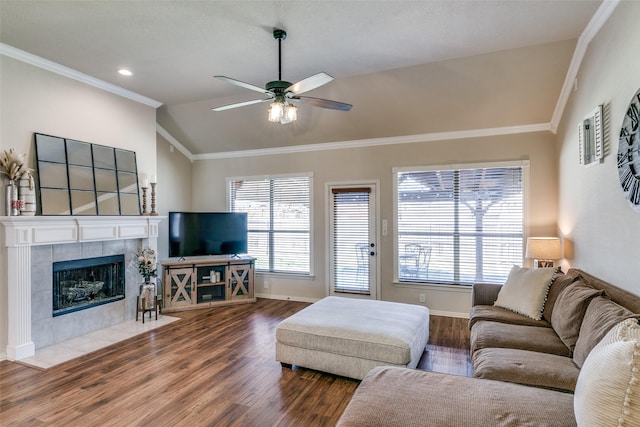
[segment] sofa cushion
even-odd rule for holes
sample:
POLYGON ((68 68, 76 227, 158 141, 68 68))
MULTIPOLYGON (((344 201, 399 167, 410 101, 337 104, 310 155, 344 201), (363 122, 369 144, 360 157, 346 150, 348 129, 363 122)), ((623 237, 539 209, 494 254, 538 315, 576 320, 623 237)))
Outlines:
POLYGON ((557 274, 552 281, 547 294, 547 297, 543 311, 543 319, 551 322, 552 310, 559 295, 567 286, 580 278, 579 272, 574 269, 570 269, 566 274, 557 274))
POLYGON ((569 357, 516 349, 496 348, 485 348, 474 352, 472 361, 474 377, 503 381, 570 392, 574 391, 579 373, 579 369, 569 357))
POLYGON ((606 282, 584 271, 577 269, 575 269, 583 281, 590 286, 597 289, 603 290, 608 298, 635 313, 640 313, 640 296, 631 292, 625 290, 606 282))
POLYGON ((535 326, 550 327, 550 324, 545 320, 535 320, 531 318, 500 307, 487 305, 477 305, 472 307, 470 312, 469 327, 471 328, 477 321, 486 320, 505 323, 535 326))
POLYGON ((532 269, 513 266, 505 283, 500 290, 495 305, 499 307, 505 308, 537 320, 541 319, 546 297, 555 269, 553 268, 542 268, 532 269))
POLYGON ((577 341, 575 347, 573 357, 575 363, 580 367, 583 365, 586 358, 590 352, 612 327, 626 319, 631 318, 636 318, 640 315, 635 314, 605 297, 599 296, 593 299, 588 306, 584 316, 577 341))
POLYGON ((578 280, 565 288, 559 295, 556 301, 552 312, 551 325, 559 337, 572 352, 574 349, 579 333, 583 318, 589 303, 595 297, 603 294, 603 291, 597 290, 578 280))
POLYGON ((471 352, 473 353, 482 348, 513 348, 570 357, 572 353, 556 334, 552 328, 509 324, 489 321, 480 321, 475 323, 471 331, 471 352))
POLYGON ((337 424, 338 427, 360 427, 371 426, 382 427, 401 426, 412 427, 429 426, 448 427, 471 426, 489 426, 502 427, 513 426, 562 427, 577 426, 572 412, 573 398, 571 394, 503 382, 401 368, 383 367, 372 369, 362 381, 337 424))
POLYGON ((640 352, 640 327, 636 319, 627 319, 612 328, 588 355, 581 370, 576 387, 574 401, 574 411, 577 423, 582 426, 607 426, 612 425, 640 426, 640 352))

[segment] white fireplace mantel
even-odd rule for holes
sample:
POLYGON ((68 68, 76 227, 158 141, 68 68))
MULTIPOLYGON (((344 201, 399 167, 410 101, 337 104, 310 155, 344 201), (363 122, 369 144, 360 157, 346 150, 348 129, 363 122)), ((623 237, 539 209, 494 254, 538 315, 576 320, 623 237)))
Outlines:
POLYGON ((4 226, 5 236, 4 245, 7 249, 7 267, 6 278, 8 286, 8 324, 7 359, 18 360, 35 355, 35 347, 31 335, 31 246, 129 239, 144 239, 144 245, 157 250, 158 225, 167 217, 161 216, 67 216, 63 217, 47 216, 16 216, 14 217, 0 217, 0 222, 4 226))

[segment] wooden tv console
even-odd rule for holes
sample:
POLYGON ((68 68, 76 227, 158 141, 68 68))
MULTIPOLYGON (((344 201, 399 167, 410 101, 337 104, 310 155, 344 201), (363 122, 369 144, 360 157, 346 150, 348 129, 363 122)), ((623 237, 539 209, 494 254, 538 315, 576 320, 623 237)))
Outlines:
POLYGON ((204 308, 214 306, 255 302, 254 285, 254 266, 255 258, 247 256, 209 256, 207 257, 192 257, 188 259, 173 259, 162 262, 163 279, 162 283, 163 291, 163 312, 169 312, 204 308))

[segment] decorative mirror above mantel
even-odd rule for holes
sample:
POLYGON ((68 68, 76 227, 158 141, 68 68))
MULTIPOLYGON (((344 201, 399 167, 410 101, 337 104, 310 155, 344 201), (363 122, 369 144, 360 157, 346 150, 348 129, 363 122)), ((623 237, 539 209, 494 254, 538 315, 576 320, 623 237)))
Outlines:
POLYGON ((42 215, 141 215, 136 158, 136 152, 54 136, 35 133, 39 205, 42 215))

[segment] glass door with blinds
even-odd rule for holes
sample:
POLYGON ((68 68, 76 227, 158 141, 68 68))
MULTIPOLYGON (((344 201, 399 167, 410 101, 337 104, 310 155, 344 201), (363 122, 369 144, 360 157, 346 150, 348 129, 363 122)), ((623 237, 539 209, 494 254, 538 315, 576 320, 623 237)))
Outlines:
POLYGON ((365 185, 350 186, 334 185, 329 187, 329 194, 330 200, 329 207, 330 277, 330 294, 338 296, 351 296, 377 299, 377 252, 375 206, 376 188, 375 184, 365 185))

